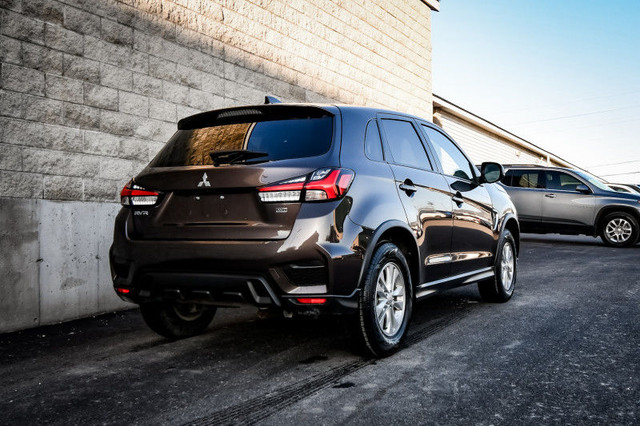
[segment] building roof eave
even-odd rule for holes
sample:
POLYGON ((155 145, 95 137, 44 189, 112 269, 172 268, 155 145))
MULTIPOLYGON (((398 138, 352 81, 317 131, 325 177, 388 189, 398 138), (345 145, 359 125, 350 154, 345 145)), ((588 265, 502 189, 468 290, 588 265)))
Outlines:
POLYGON ((422 0, 423 4, 424 3, 431 8, 431 9, 435 11, 439 11, 440 9, 440 1, 438 0, 422 0))
POLYGON ((439 109, 445 111, 461 119, 471 123, 514 144, 528 150, 536 153, 564 167, 582 170, 583 169, 568 161, 518 136, 483 118, 435 94, 433 94, 433 100, 434 116, 439 109))

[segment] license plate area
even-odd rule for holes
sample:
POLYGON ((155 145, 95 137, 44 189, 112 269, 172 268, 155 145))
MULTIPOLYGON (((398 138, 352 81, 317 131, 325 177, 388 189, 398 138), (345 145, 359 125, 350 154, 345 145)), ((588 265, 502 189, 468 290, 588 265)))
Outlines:
POLYGON ((261 220, 261 215, 257 207, 258 199, 254 192, 248 193, 219 193, 197 194, 174 194, 169 201, 170 205, 161 215, 162 223, 171 226, 179 225, 186 226, 236 225, 247 225, 261 220))

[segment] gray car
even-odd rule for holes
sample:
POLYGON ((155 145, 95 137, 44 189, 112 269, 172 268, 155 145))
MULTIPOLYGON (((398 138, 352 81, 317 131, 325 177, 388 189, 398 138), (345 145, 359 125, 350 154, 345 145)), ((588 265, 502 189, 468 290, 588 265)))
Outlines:
POLYGON ((502 183, 513 200, 519 215, 522 232, 599 235, 607 245, 621 247, 631 246, 637 243, 640 235, 640 195, 616 192, 595 177, 581 171, 563 168, 522 165, 504 165, 506 172, 502 183))

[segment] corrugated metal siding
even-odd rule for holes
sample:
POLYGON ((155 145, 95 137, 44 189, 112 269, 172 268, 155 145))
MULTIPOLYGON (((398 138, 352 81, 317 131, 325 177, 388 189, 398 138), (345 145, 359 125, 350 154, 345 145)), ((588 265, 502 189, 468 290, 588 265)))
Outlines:
POLYGON ((527 150, 502 138, 463 120, 459 118, 446 113, 446 111, 439 110, 437 115, 443 128, 463 149, 475 164, 479 164, 485 161, 492 161, 504 164, 546 164, 546 158, 541 157, 535 153, 527 150))

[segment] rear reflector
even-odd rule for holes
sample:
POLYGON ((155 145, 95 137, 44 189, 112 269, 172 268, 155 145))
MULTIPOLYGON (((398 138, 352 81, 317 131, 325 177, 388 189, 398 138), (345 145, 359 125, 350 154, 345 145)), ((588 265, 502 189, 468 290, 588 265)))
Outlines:
POLYGON ((157 192, 147 190, 137 185, 131 181, 121 190, 121 204, 124 206, 151 206, 157 204, 159 193, 157 192))
POLYGON ((306 178, 305 176, 298 177, 279 182, 265 187, 259 188, 259 196, 262 202, 299 202, 306 178))
POLYGON ((302 304, 322 304, 326 303, 327 299, 325 298, 298 298, 297 301, 302 304))
POLYGON ((262 202, 301 202, 304 192, 304 201, 325 201, 339 199, 346 193, 353 180, 354 172, 346 169, 329 168, 319 169, 307 176, 302 176, 273 184, 265 187, 259 188, 259 195, 262 202))
POLYGON ((263 192, 261 191, 259 195, 262 202, 296 202, 300 200, 301 191, 268 191, 263 192))
POLYGON ((116 287, 115 290, 117 293, 122 294, 129 294, 131 291, 131 289, 126 288, 116 287))

